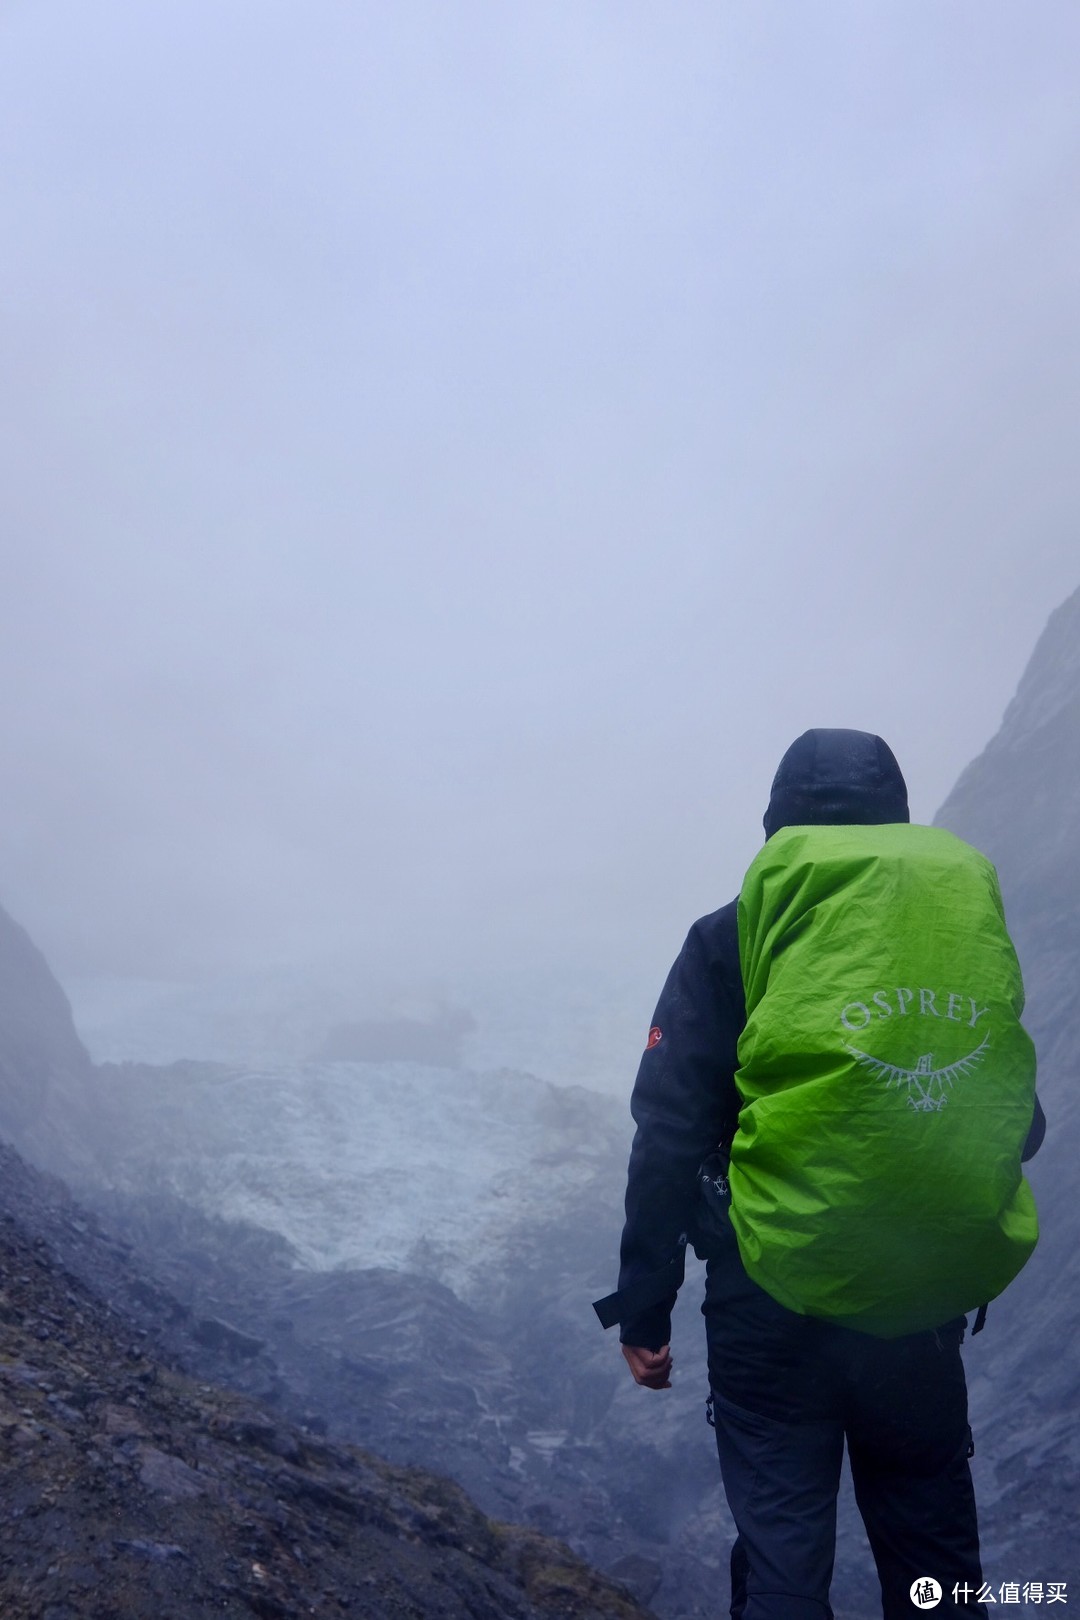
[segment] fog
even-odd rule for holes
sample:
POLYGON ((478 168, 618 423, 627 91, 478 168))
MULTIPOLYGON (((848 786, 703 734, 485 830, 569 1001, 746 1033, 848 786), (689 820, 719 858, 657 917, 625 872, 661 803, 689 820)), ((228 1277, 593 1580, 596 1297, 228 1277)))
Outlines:
POLYGON ((967 0, 813 4, 405 3, 105 0, 0 6, 0 357, 3 365, 0 594, 0 897, 65 975, 192 977, 318 960, 423 983, 469 974, 595 970, 658 984, 691 919, 729 899, 761 838, 760 818, 778 755, 808 725, 852 725, 883 733, 906 769, 915 818, 925 820, 995 729, 1045 617, 1080 579, 1076 271, 1080 246, 1080 11, 1063 1, 1021 8, 967 0))

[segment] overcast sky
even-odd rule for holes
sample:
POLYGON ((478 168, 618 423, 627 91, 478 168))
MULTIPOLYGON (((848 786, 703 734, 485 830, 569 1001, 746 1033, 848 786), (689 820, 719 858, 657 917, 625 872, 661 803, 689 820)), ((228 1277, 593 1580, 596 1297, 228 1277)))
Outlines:
POLYGON ((916 819, 929 819, 962 767, 989 740, 1047 615, 1079 582, 1080 9, 1070 0, 809 0, 647 4, 582 0, 0 0, 0 681, 0 896, 64 974, 180 975, 321 956, 387 962, 406 977, 516 962, 666 966, 693 917, 730 899, 760 840, 760 816, 779 753, 807 725, 855 725, 885 734, 907 772, 916 819))

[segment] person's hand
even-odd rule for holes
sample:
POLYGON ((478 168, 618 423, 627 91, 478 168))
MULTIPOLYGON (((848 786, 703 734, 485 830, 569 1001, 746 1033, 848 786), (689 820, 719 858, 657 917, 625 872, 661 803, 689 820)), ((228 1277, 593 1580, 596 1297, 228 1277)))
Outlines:
POLYGON ((673 1364, 669 1344, 657 1351, 624 1344, 620 1347, 635 1380, 641 1386, 656 1390, 671 1388, 670 1376, 673 1364))

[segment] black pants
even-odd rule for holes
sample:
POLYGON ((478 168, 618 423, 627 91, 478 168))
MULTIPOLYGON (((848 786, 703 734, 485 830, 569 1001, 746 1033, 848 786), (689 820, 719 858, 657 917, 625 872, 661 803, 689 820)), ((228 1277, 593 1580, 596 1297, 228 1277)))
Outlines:
POLYGON ((726 1495, 739 1535, 732 1553, 732 1620, 833 1620, 828 1596, 834 1559, 837 1493, 846 1438, 856 1496, 880 1577, 884 1620, 910 1620, 920 1609, 910 1596, 913 1582, 931 1576, 944 1591, 934 1615, 987 1616, 983 1604, 952 1600, 954 1584, 978 1590, 982 1582, 974 1497, 970 1475, 966 1385, 960 1355, 963 1319, 929 1332, 885 1341, 791 1313, 746 1277, 731 1230, 708 1267, 705 1312, 716 1437, 726 1495))

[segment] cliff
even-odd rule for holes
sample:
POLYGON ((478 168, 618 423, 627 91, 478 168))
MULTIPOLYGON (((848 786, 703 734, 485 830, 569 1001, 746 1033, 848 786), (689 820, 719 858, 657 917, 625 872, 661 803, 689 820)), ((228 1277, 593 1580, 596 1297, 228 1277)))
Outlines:
POLYGON ((87 1105, 86 1082, 92 1072, 91 1060, 76 1031, 69 1002, 42 955, 25 930, 0 907, 0 1139, 14 1141, 37 1162, 61 1169, 84 1163, 83 1130, 87 1105))
POLYGON ((980 1468, 979 1486, 988 1546, 1003 1568, 1053 1568, 1078 1576, 1074 1527, 1080 1520, 1080 1375, 1073 1350, 1080 1327, 1080 1208, 1075 1193, 1075 1168, 1080 1149, 1080 881, 1080 595, 1078 590, 1050 617, 995 737, 959 778, 936 820, 986 852, 998 868, 1008 918, 1023 970, 1028 999, 1025 1019, 1039 1056, 1039 1093, 1049 1121, 1044 1147, 1027 1169, 1040 1207, 1041 1239, 1033 1259, 1001 1300, 992 1305, 985 1334, 970 1347, 968 1367, 977 1444, 993 1468, 980 1468))

